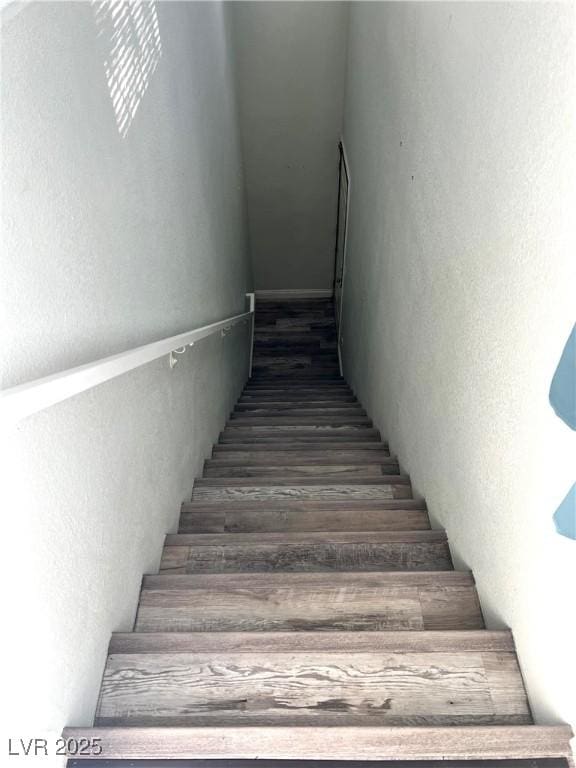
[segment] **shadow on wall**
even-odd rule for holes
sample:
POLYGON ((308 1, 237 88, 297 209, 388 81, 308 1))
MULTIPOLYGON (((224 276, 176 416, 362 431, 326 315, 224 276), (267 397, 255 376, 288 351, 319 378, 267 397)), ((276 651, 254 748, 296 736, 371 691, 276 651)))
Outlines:
MULTIPOLYGON (((576 325, 575 325, 566 343, 558 365, 552 380, 549 397, 550 403, 557 416, 565 422, 572 430, 576 430, 576 325)), ((554 522, 558 533, 565 536, 576 540, 576 484, 574 484, 554 514, 554 522)))
POLYGON ((106 77, 120 135, 124 138, 128 131, 160 59, 162 50, 158 20, 155 3, 142 0, 119 1, 113 0, 93 0, 96 26, 104 48, 104 64, 106 77))

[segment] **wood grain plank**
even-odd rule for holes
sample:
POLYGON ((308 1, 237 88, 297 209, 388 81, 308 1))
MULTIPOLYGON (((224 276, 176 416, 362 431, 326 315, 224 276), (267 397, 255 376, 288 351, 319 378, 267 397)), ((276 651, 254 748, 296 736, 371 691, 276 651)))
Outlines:
POLYGON ((192 505, 184 507, 181 513, 179 524, 179 533, 273 532, 320 531, 330 532, 343 531, 376 531, 425 530, 430 528, 428 513, 421 509, 397 509, 359 510, 355 512, 349 508, 342 510, 335 509, 329 510, 299 509, 282 506, 279 510, 270 506, 262 510, 246 509, 229 509, 229 505, 217 504, 195 509, 192 505))
MULTIPOLYGON (((419 582, 412 573, 401 572, 397 575, 412 578, 389 580, 390 573, 332 573, 327 580, 324 574, 251 574, 184 576, 152 576, 144 579, 135 630, 140 632, 233 631, 321 630, 333 632, 337 630, 376 631, 380 630, 477 629, 484 627, 474 585, 432 577, 439 575, 427 573, 419 582), (426 616, 422 610, 426 599, 426 616)), ((401 641, 401 648, 407 647, 405 641, 401 641)))
POLYGON ((325 422, 296 424, 292 423, 280 424, 261 424, 251 425, 244 423, 229 422, 225 428, 225 433, 233 435, 244 433, 254 436, 265 435, 274 435, 290 437, 291 435, 298 436, 298 433, 317 435, 329 435, 343 433, 364 436, 378 436, 378 431, 363 421, 357 423, 345 421, 334 420, 325 422))
POLYGON ((341 727, 335 728, 301 727, 296 737, 291 727, 249 727, 226 728, 214 726, 202 728, 66 728, 63 732, 64 739, 98 738, 103 748, 101 757, 111 759, 165 758, 174 759, 235 759, 352 760, 474 760, 488 760, 563 757, 571 757, 570 740, 573 732, 569 726, 529 726, 429 727, 341 727))
POLYGON ((315 543, 330 545, 336 545, 346 543, 361 543, 384 544, 401 542, 414 544, 423 543, 447 543, 447 536, 445 530, 436 529, 425 531, 358 532, 296 532, 288 534, 271 533, 267 534, 228 534, 224 535, 198 534, 166 534, 165 541, 167 545, 206 546, 227 542, 236 545, 249 545, 262 542, 275 544, 296 543, 308 544, 315 543))
POLYGON ((228 432, 222 432, 219 437, 218 445, 252 444, 257 445, 276 446, 273 450, 280 448, 286 450, 293 446, 305 445, 307 450, 310 449, 309 443, 321 444, 325 447, 331 444, 342 443, 349 446, 352 442, 363 443, 379 442, 379 436, 375 434, 344 433, 334 434, 305 433, 295 434, 277 433, 266 435, 257 435, 242 433, 232 434, 228 432))
POLYGON ((262 413, 266 414, 271 413, 287 413, 296 412, 296 414, 303 412, 308 413, 330 413, 341 414, 358 413, 365 415, 365 410, 356 402, 342 402, 331 400, 303 400, 289 401, 275 400, 265 401, 263 400, 259 402, 249 401, 238 401, 234 409, 234 413, 250 413, 255 414, 262 413))
POLYGON ((324 501, 307 500, 269 501, 233 501, 213 503, 193 501, 182 504, 180 523, 180 533, 191 532, 211 532, 215 533, 260 531, 279 532, 318 531, 333 532, 407 530, 430 529, 425 502, 414 499, 371 500, 361 499, 324 501))
POLYGON ((250 414, 233 414, 227 424, 227 428, 233 428, 264 427, 271 430, 277 427, 303 425, 313 427, 326 425, 336 428, 341 425, 360 426, 372 427, 372 421, 369 417, 355 414, 349 415, 278 415, 254 416, 250 414))
MULTIPOLYGON (((222 653, 227 654, 302 654, 340 655, 344 653, 357 654, 424 654, 475 653, 486 654, 486 662, 492 663, 498 654, 504 654, 505 659, 514 654, 514 642, 510 630, 479 630, 458 632, 426 631, 406 633, 402 631, 375 631, 371 632, 337 631, 326 633, 316 631, 296 632, 279 631, 271 635, 267 633, 236 631, 229 632, 131 633, 114 633, 108 651, 114 655, 222 653)), ((494 685, 501 688, 508 679, 518 680, 519 674, 517 666, 511 665, 494 685)), ((167 577, 176 582, 177 577, 167 577)))
MULTIPOLYGON (((310 476, 306 475, 285 477, 264 474, 246 478, 240 478, 232 476, 216 477, 203 477, 195 479, 195 487, 200 488, 212 487, 216 488, 233 487, 239 488, 256 486, 264 488, 278 486, 315 486, 330 483, 334 489, 344 486, 352 485, 367 486, 391 485, 398 486, 410 486, 410 476, 403 474, 377 475, 372 477, 367 481, 356 476, 353 466, 350 476, 341 472, 336 479, 329 474, 330 468, 326 467, 327 475, 310 476)), ((258 467, 257 471, 265 472, 265 467, 258 467)))
POLYGON ((279 392, 276 390, 258 390, 242 394, 237 403, 238 406, 251 405, 284 404, 289 405, 293 403, 300 404, 305 402, 312 406, 317 403, 320 403, 332 406, 346 406, 357 407, 358 403, 357 399, 353 393, 344 391, 340 392, 294 391, 289 391, 279 392))
POLYGON ((348 511, 355 514, 362 511, 399 510, 426 510, 426 503, 420 499, 379 499, 312 500, 256 500, 227 502, 223 504, 212 504, 208 502, 193 501, 185 502, 182 506, 182 511, 214 511, 220 509, 227 511, 254 511, 258 512, 273 511, 304 511, 343 512, 348 511))
POLYGON ((362 465, 373 464, 395 468, 391 474, 395 474, 398 467, 398 461, 396 457, 392 457, 387 450, 375 451, 363 450, 359 449, 346 451, 336 449, 331 451, 310 451, 303 449, 299 451, 273 451, 259 452, 241 451, 215 452, 214 458, 207 462, 208 466, 221 467, 228 465, 234 466, 241 465, 252 465, 285 466, 311 463, 316 466, 345 465, 362 465))
POLYGON ((330 485, 331 479, 324 478, 324 482, 320 484, 306 483, 302 482, 284 485, 279 481, 272 485, 265 485, 263 481, 256 485, 237 485, 212 486, 195 483, 192 496, 193 500, 200 500, 216 502, 251 500, 285 500, 306 499, 310 500, 381 499, 392 499, 409 498, 411 494, 411 489, 409 485, 389 483, 376 484, 377 478, 372 478, 373 482, 369 485, 364 483, 354 485, 352 478, 340 484, 330 485))
POLYGON ((251 464, 235 465, 228 463, 222 463, 205 462, 203 478, 249 478, 280 477, 284 478, 291 477, 299 478, 309 476, 320 475, 324 478, 337 478, 341 476, 350 479, 351 477, 368 478, 380 477, 394 474, 394 465, 388 465, 384 471, 382 465, 373 463, 366 465, 355 464, 341 465, 336 464, 320 465, 308 464, 277 466, 273 465, 269 466, 263 464, 249 465, 251 464))
MULTIPOLYGON (((403 725, 497 724, 532 722, 527 705, 519 706, 515 689, 519 675, 507 664, 503 690, 497 692, 498 699, 510 701, 500 713, 495 711, 490 686, 484 671, 484 659, 490 652, 452 650, 448 652, 434 651, 305 650, 305 632, 291 636, 304 641, 298 652, 284 650, 278 640, 280 650, 252 651, 225 650, 226 643, 220 643, 215 655, 209 649, 186 652, 110 654, 105 668, 96 719, 96 724, 172 725, 257 723, 263 725, 290 723, 304 725, 372 724, 403 725)), ((498 656, 503 659, 507 655, 499 650, 498 656)))
POLYGON ((272 533, 246 534, 178 534, 167 536, 160 567, 161 572, 183 573, 257 572, 280 571, 357 571, 412 570, 451 570, 452 562, 446 540, 434 535, 435 531, 372 532, 368 535, 357 533, 318 535, 313 532, 302 534, 276 534, 272 533))
POLYGON ((310 419, 318 417, 323 418, 333 418, 337 420, 341 418, 366 418, 365 410, 353 403, 337 404, 333 404, 322 407, 318 407, 311 403, 306 406, 299 406, 293 407, 293 403, 271 406, 237 405, 230 416, 231 420, 243 422, 247 419, 257 418, 261 419, 265 418, 273 421, 276 418, 303 418, 310 419))
POLYGON ((323 452, 342 451, 384 451, 389 454, 388 443, 380 441, 360 441, 356 442, 343 440, 332 441, 323 439, 316 441, 312 440, 285 442, 272 449, 269 444, 263 444, 256 442, 246 442, 238 441, 234 443, 214 444, 212 454, 214 458, 232 451, 268 452, 273 451, 290 452, 299 451, 319 451, 323 452))

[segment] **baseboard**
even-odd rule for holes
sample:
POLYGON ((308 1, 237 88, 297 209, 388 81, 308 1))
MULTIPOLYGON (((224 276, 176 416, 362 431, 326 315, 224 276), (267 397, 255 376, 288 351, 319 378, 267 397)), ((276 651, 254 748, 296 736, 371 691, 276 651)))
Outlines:
POLYGON ((256 297, 262 299, 289 299, 312 298, 329 298, 333 296, 333 291, 330 287, 329 289, 283 289, 261 290, 255 290, 256 297))

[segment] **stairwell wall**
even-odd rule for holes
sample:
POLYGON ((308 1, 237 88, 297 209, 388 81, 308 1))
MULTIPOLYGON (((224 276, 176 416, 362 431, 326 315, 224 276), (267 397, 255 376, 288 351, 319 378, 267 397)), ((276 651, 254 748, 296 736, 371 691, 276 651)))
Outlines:
MULTIPOLYGON (((1 285, 3 318, 3 387, 8 387, 245 311, 245 292, 253 288, 246 246, 244 195, 227 11, 221 3, 33 3, 5 9, 2 28, 2 130, 3 251, 1 285), (132 58, 137 80, 110 59, 116 41, 132 58), (124 27, 114 8, 136 14, 124 27), (133 31, 148 24, 140 37, 133 31)), ((171 372, 167 359, 161 359, 25 420, 5 438, 3 495, 7 571, 18 581, 7 617, 11 632, 3 690, 9 691, 11 737, 57 736, 63 726, 91 723, 111 631, 131 630, 142 574, 157 570, 164 533, 175 530, 181 507, 247 376, 248 329, 242 325, 223 339, 218 335, 198 343, 171 372)))
POLYGON ((495 3, 352 3, 344 131, 352 181, 344 301, 343 353, 346 376, 428 503, 435 524, 447 528, 458 565, 474 570, 487 621, 491 627, 512 627, 529 696, 538 722, 576 721, 575 615, 576 543, 555 533, 552 514, 574 481, 575 436, 548 406, 548 388, 574 320, 574 14, 571 4, 495 3))

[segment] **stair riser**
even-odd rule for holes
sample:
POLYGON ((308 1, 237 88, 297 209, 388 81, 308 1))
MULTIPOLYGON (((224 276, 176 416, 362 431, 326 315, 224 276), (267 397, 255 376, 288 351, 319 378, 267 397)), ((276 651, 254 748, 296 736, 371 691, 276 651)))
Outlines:
POLYGON ((236 425, 231 424, 227 425, 223 433, 225 436, 236 437, 248 436, 257 437, 267 437, 279 441, 285 438, 312 437, 312 438, 325 437, 331 438, 341 436, 356 439, 362 439, 379 440, 379 432, 375 428, 364 425, 346 424, 327 424, 317 426, 304 424, 290 425, 279 425, 272 427, 260 425, 256 426, 236 425))
POLYGON ((311 386, 305 387, 294 387, 290 388, 285 385, 282 387, 264 386, 252 388, 246 388, 242 393, 239 402, 243 401, 248 397, 252 399, 259 398, 268 398, 272 396, 281 401, 288 402, 298 395, 300 400, 309 402, 310 401, 319 399, 331 401, 349 397, 355 397, 353 391, 345 387, 315 387, 311 386))
POLYGON ((291 435, 278 438, 263 436, 255 436, 248 434, 233 435, 221 433, 218 446, 227 445, 236 451, 239 445, 247 446, 252 450, 256 450, 258 445, 263 446, 270 446, 267 450, 292 449, 299 450, 303 447, 308 451, 311 445, 324 450, 326 446, 338 449, 340 445, 347 446, 353 440, 358 444, 363 443, 378 442, 378 437, 373 435, 363 436, 349 434, 345 435, 317 435, 307 434, 295 436, 291 435))
POLYGON ((336 478, 344 473, 348 477, 354 475, 360 478, 371 478, 391 475, 399 472, 397 465, 389 465, 385 467, 379 464, 361 465, 318 465, 308 464, 303 465, 267 466, 262 464, 233 466, 228 463, 220 463, 208 461, 205 465, 203 478, 218 477, 236 478, 265 477, 269 476, 290 478, 291 475, 297 477, 319 475, 326 477, 332 476, 336 478))
POLYGON ((325 454, 335 454, 345 451, 373 452, 379 454, 383 451, 389 457, 389 450, 386 443, 375 441, 364 441, 354 442, 340 441, 332 442, 323 440, 318 442, 308 441, 304 446, 287 442, 275 448, 271 448, 267 445, 237 442, 236 444, 214 444, 212 453, 214 457, 221 456, 226 456, 232 453, 247 452, 260 454, 271 452, 296 453, 304 451, 325 454))
POLYGON ((348 415, 352 414, 366 415, 365 410, 356 402, 312 401, 302 401, 284 402, 271 400, 273 401, 267 401, 254 402, 246 401, 238 402, 234 409, 233 413, 252 413, 256 415, 261 411, 267 413, 276 413, 295 412, 295 415, 302 413, 309 415, 310 410, 315 413, 339 415, 348 415))
POLYGON ((315 375, 319 378, 327 377, 338 378, 340 374, 338 358, 334 351, 324 351, 320 353, 296 355, 293 359, 287 356, 278 357, 271 354, 265 354, 255 355, 253 359, 253 377, 267 376, 274 377, 294 374, 300 378, 315 375))
POLYGON ((286 372, 290 375, 295 374, 299 376, 303 375, 307 377, 314 373, 320 378, 327 376, 340 377, 339 363, 337 355, 334 351, 324 350, 323 351, 304 353, 296 356, 292 359, 277 352, 275 357, 271 351, 264 354, 258 354, 253 357, 253 376, 257 377, 262 375, 278 377, 286 372))
POLYGON ((277 370, 261 368, 253 370, 253 383, 256 390, 259 384, 262 388, 273 387, 279 384, 286 388, 287 385, 295 391, 300 387, 304 388, 314 386, 329 387, 334 385, 339 386, 342 382, 336 369, 330 370, 317 370, 307 367, 303 367, 297 368, 289 367, 284 370, 277 370))
POLYGON ((293 392, 315 392, 339 394, 343 393, 348 394, 352 394, 352 389, 344 379, 336 377, 328 382, 323 378, 318 381, 311 381, 309 377, 300 378, 294 375, 292 375, 280 381, 272 380, 268 382, 251 379, 244 388, 243 392, 259 392, 263 390, 269 390, 273 392, 285 392, 289 394, 293 392))
POLYGON ((217 509, 200 512, 182 512, 180 519, 180 533, 225 533, 323 531, 393 531, 426 530, 430 528, 427 511, 422 510, 397 510, 357 511, 352 514, 350 510, 340 511, 289 511, 269 509, 263 512, 255 511, 228 511, 219 504, 217 509))
POLYGON ((380 465, 391 468, 390 474, 396 473, 398 466, 396 458, 392 457, 385 451, 336 451, 307 451, 303 450, 299 452, 291 451, 258 452, 240 451, 217 452, 211 462, 210 466, 240 465, 244 466, 261 465, 272 465, 285 466, 304 464, 323 465, 328 466, 336 464, 358 465, 363 466, 370 464, 380 465))
POLYGON ((266 418, 272 420, 279 418, 290 418, 295 419, 300 418, 311 419, 322 418, 339 419, 366 418, 366 413, 364 409, 353 405, 343 406, 316 407, 312 405, 292 407, 288 405, 267 407, 261 405, 237 406, 231 414, 231 419, 238 421, 248 418, 266 418))
POLYGON ((292 392, 278 394, 272 391, 268 391, 258 394, 251 394, 243 395, 237 403, 237 407, 267 407, 274 408, 276 403, 281 407, 315 407, 352 408, 359 407, 359 403, 352 393, 335 394, 317 393, 310 393, 304 394, 292 392))
POLYGON ((335 341, 322 343, 318 342, 300 343, 296 344, 284 343, 276 340, 262 341, 257 340, 254 347, 254 359, 258 361, 264 360, 268 357, 295 356, 309 356, 315 361, 323 361, 327 359, 331 361, 337 361, 337 347, 335 341))
POLYGON ((354 414, 350 415, 300 415, 292 416, 280 415, 254 416, 250 414, 233 414, 226 429, 243 429, 249 427, 261 427, 271 430, 275 427, 290 426, 309 426, 313 428, 323 426, 336 429, 343 425, 349 425, 353 428, 357 426, 372 427, 372 421, 368 417, 354 414))
MULTIPOLYGON (((216 478, 205 477, 197 478, 194 483, 194 489, 198 490, 210 488, 232 488, 253 487, 267 489, 275 487, 282 487, 289 491, 293 488, 296 492, 300 488, 322 486, 326 483, 330 483, 335 492, 341 493, 342 486, 358 486, 367 488, 369 494, 376 493, 379 486, 399 486, 410 487, 410 481, 408 475, 381 475, 375 476, 368 481, 362 478, 357 478, 353 471, 350 475, 341 472, 336 479, 329 475, 325 477, 316 475, 310 476, 304 475, 287 477, 261 475, 245 479, 225 476, 216 478)), ((358 491, 358 487, 356 487, 354 492, 358 491)))
POLYGON ((263 358, 268 356, 297 355, 308 355, 314 358, 329 356, 337 360, 337 343, 336 336, 327 334, 322 337, 310 333, 310 340, 304 340, 303 335, 295 335, 283 338, 280 334, 262 334, 255 337, 254 357, 263 358))
POLYGON ((225 544, 209 546, 165 546, 162 557, 160 572, 176 574, 210 573, 275 572, 362 571, 371 572, 380 571, 449 570, 453 567, 446 542, 371 544, 346 543, 335 545, 313 542, 307 543, 261 544, 225 544))

